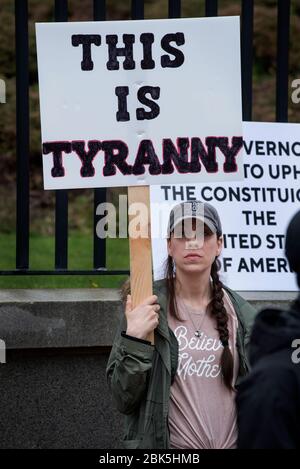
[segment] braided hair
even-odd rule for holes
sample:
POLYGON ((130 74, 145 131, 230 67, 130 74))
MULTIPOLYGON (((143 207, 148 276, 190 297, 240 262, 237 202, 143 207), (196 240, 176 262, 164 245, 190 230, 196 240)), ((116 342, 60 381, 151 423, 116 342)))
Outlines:
POLYGON ((209 306, 209 311, 212 317, 214 317, 216 321, 216 328, 218 331, 220 340, 223 346, 223 351, 221 357, 221 367, 224 383, 228 389, 232 389, 233 369, 233 357, 229 347, 228 315, 223 300, 224 294, 223 289, 223 285, 219 277, 220 262, 217 257, 211 266, 211 272, 213 291, 213 296, 209 306))

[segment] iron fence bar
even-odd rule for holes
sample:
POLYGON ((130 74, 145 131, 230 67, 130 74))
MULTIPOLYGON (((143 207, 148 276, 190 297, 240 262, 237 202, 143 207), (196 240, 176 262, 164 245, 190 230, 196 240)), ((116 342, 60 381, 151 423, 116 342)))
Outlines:
MULTIPOLYGON (((106 268, 106 238, 100 238, 97 236, 96 227, 100 217, 97 217, 96 212, 98 205, 106 202, 107 198, 107 188, 95 188, 94 191, 94 198, 93 229, 93 266, 95 269, 100 268, 106 268)), ((93 5, 93 11, 94 21, 104 21, 106 18, 106 0, 94 0, 93 5)))
POLYGON ((101 21, 106 20, 106 0, 94 0, 93 3, 94 20, 97 21, 101 21))
POLYGON ((144 18, 144 0, 132 0, 131 5, 131 15, 132 19, 137 20, 145 19, 144 18))
POLYGON ((290 0, 278 0, 277 34, 277 59, 276 82, 276 122, 288 122, 288 79, 289 57, 289 41, 290 19, 290 10, 291 4, 290 0))
POLYGON ((253 81, 252 77, 253 63, 253 35, 254 13, 254 4, 253 0, 242 0, 241 23, 241 63, 242 85, 242 99, 243 121, 252 121, 252 89, 253 81))
POLYGON ((205 3, 205 16, 210 17, 217 16, 218 14, 218 0, 206 0, 205 3))
POLYGON ((169 18, 180 18, 181 16, 181 0, 169 0, 168 6, 169 18))
MULTIPOLYGON (((67 268, 68 260, 68 190, 64 189, 55 191, 55 269, 67 268)), ((68 4, 67 0, 55 0, 55 22, 65 22, 68 18, 68 4)))

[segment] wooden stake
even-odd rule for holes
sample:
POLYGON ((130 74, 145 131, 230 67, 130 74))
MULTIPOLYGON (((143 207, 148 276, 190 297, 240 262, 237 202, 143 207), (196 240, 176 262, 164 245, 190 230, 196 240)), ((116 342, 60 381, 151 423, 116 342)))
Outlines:
MULTIPOLYGON (((145 225, 139 227, 141 232, 148 227, 148 237, 131 238, 129 233, 130 261, 130 273, 131 293, 133 308, 139 304, 147 297, 153 295, 152 270, 151 239, 150 206, 150 190, 149 186, 130 186, 128 189, 128 206, 138 202, 144 204, 148 211, 148 216, 145 221, 145 225)), ((154 333, 151 333, 147 339, 154 345, 154 333)), ((129 215, 129 221, 139 215, 129 215)))

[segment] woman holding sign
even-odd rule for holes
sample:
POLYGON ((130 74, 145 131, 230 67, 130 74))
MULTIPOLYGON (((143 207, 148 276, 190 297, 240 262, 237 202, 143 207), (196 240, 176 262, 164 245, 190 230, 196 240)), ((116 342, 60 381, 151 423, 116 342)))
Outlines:
POLYGON ((133 310, 128 283, 124 288, 126 303, 124 320, 114 342, 107 366, 107 379, 119 411, 126 415, 124 444, 125 448, 171 448, 182 449, 235 448, 237 440, 235 397, 235 387, 249 369, 246 348, 255 314, 254 309, 239 295, 223 285, 218 276, 219 264, 218 258, 222 249, 222 227, 218 213, 210 204, 197 201, 191 201, 177 205, 171 210, 168 227, 166 272, 164 279, 154 282, 154 294, 133 310), (155 330, 155 346, 151 345, 146 337, 155 330))

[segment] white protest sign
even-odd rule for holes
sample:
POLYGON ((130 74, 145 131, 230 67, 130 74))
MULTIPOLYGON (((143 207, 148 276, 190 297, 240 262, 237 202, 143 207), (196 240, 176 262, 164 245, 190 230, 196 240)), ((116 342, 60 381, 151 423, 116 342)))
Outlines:
POLYGON ((44 189, 52 189, 125 186, 207 181, 242 180, 242 122, 241 109, 239 17, 98 22, 38 23, 36 29, 43 158, 44 189))
POLYGON ((151 187, 152 237, 154 279, 163 277, 163 263, 167 257, 166 240, 162 238, 166 235, 168 215, 171 207, 184 200, 200 200, 211 203, 219 212, 223 228, 224 238, 224 246, 221 258, 222 265, 221 278, 231 288, 242 291, 298 291, 295 276, 290 270, 284 254, 284 236, 289 222, 300 207, 300 124, 295 124, 245 122, 243 126, 244 144, 244 170, 245 180, 241 182, 229 182, 191 185, 165 185, 151 187))

